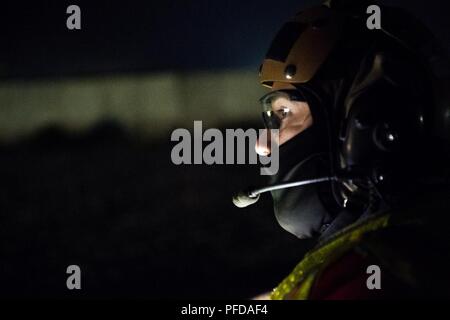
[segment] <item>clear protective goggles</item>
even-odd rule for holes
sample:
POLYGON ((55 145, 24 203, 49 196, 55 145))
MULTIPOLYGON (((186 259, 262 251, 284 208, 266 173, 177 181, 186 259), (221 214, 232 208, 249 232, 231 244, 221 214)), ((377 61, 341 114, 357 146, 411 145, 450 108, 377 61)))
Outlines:
POLYGON ((262 106, 263 110, 262 115, 265 128, 270 129, 280 129, 282 120, 286 117, 290 109, 289 104, 295 101, 307 101, 303 95, 300 91, 293 89, 288 90, 280 90, 271 92, 267 94, 260 98, 260 102, 262 106))

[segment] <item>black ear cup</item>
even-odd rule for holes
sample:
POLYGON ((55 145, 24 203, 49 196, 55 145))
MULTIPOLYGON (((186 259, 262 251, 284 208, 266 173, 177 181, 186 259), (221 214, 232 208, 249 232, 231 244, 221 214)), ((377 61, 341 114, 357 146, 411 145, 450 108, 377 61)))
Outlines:
POLYGON ((400 137, 398 131, 393 128, 393 126, 386 122, 381 122, 374 127, 373 132, 372 138, 374 143, 380 151, 387 152, 391 152, 395 151, 395 149, 399 147, 400 141, 400 137))

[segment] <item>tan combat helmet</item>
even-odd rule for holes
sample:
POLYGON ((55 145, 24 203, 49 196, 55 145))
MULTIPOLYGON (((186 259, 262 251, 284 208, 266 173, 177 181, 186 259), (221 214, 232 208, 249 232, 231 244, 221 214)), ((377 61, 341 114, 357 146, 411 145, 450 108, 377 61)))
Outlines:
POLYGON ((294 18, 286 23, 278 33, 272 43, 260 68, 260 81, 262 85, 271 88, 274 83, 283 83, 288 84, 301 83, 305 83, 312 79, 317 72, 321 65, 325 62, 341 35, 343 27, 343 17, 334 10, 330 9, 330 5, 326 1, 323 5, 310 8, 297 14, 294 18))

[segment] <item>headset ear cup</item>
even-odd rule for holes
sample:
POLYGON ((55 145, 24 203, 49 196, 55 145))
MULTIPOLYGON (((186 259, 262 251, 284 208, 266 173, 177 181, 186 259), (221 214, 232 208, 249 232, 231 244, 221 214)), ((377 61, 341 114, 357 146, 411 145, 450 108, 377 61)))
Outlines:
POLYGON ((343 136, 341 150, 342 164, 344 170, 351 170, 355 168, 361 169, 370 167, 375 155, 377 151, 373 142, 374 120, 374 116, 371 111, 372 108, 370 100, 363 97, 360 97, 352 106, 345 122, 344 134, 343 136))
POLYGON ((385 152, 393 152, 398 147, 399 135, 397 130, 393 129, 393 126, 387 122, 381 122, 375 125, 373 130, 372 137, 374 143, 380 151, 385 152))

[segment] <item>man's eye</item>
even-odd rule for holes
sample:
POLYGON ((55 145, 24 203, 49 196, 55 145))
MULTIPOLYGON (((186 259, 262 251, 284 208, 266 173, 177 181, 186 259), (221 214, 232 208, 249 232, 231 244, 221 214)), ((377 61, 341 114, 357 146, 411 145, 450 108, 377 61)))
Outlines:
POLYGON ((289 108, 285 107, 283 107, 276 111, 276 113, 279 119, 281 119, 281 120, 287 117, 290 112, 289 108))

